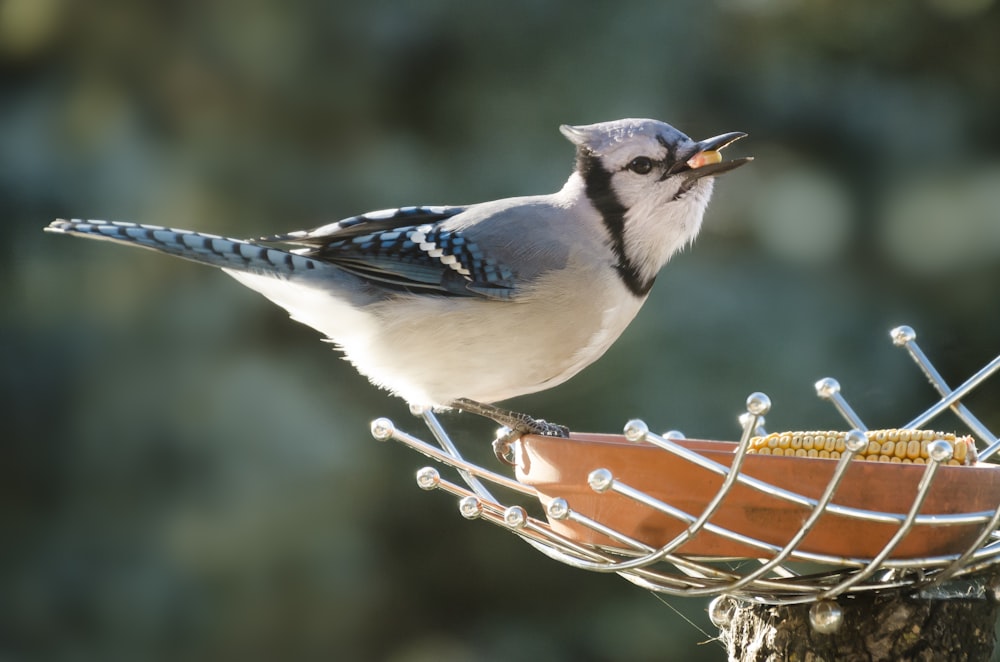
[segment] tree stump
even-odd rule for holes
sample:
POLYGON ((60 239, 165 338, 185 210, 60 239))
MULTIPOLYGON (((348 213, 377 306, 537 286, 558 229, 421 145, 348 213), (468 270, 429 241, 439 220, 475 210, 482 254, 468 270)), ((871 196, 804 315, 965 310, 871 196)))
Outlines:
MULTIPOLYGON (((988 589, 974 597, 925 598, 901 592, 860 593, 839 597, 836 602, 844 616, 837 631, 827 634, 820 633, 812 626, 809 615, 812 604, 784 606, 762 605, 729 598, 723 608, 729 618, 721 633, 731 661, 745 662, 808 661, 813 662, 893 660, 906 661, 969 661, 990 660, 995 644, 994 629, 999 607, 992 591, 988 589)), ((986 586, 994 586, 999 573, 994 569, 988 576, 980 575, 986 586)))

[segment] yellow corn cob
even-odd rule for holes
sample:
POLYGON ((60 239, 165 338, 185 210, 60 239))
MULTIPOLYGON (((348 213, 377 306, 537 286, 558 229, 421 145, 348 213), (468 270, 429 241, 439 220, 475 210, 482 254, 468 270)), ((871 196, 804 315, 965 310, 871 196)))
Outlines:
MULTIPOLYGON (((865 433, 869 443, 867 447, 856 454, 855 459, 860 460, 912 464, 925 464, 928 457, 928 443, 937 440, 947 441, 953 449, 953 458, 946 463, 954 466, 974 464, 978 460, 974 439, 970 436, 958 436, 954 434, 927 430, 890 429, 869 431, 865 433)), ((798 431, 775 433, 751 438, 747 452, 752 454, 839 459, 845 450, 845 431, 798 431)))

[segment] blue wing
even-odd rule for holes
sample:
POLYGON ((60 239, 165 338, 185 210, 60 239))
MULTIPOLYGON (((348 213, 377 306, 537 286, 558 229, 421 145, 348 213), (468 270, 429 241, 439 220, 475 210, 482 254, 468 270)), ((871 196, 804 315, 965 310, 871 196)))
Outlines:
POLYGON ((356 216, 314 229, 259 239, 259 243, 295 244, 301 246, 295 253, 334 265, 359 277, 378 287, 394 291, 459 296, 478 296, 500 299, 510 299, 515 293, 514 274, 510 269, 494 260, 480 247, 460 231, 441 227, 445 221, 465 211, 467 207, 405 207, 356 216))

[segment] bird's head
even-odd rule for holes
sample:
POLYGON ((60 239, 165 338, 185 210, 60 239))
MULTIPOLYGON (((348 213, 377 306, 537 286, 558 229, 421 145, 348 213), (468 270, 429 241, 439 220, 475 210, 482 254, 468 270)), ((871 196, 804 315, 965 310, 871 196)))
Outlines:
POLYGON ((747 135, 741 132, 726 133, 697 142, 668 124, 651 119, 623 119, 589 125, 560 127, 563 134, 577 146, 576 173, 582 178, 588 198, 601 215, 618 261, 616 267, 631 291, 639 296, 647 294, 657 273, 671 256, 693 240, 699 232, 704 212, 712 192, 714 177, 751 161, 749 157, 723 161, 719 150, 747 135))

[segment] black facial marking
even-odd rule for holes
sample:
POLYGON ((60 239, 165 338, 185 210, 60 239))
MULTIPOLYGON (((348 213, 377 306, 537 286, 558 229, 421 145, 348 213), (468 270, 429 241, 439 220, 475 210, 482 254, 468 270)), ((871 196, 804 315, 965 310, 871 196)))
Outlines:
POLYGON ((587 148, 580 148, 577 155, 577 170, 584 179, 586 194, 601 216, 611 238, 612 249, 617 259, 616 270, 629 291, 637 297, 644 297, 651 288, 656 277, 644 279, 626 254, 625 239, 625 215, 627 210, 617 197, 611 185, 612 174, 604 168, 597 156, 587 148))
POLYGON ((664 168, 660 181, 664 180, 668 177, 681 171, 688 168, 686 161, 679 158, 676 149, 676 145, 672 145, 662 136, 658 135, 655 139, 665 148, 667 153, 664 159, 664 168))

